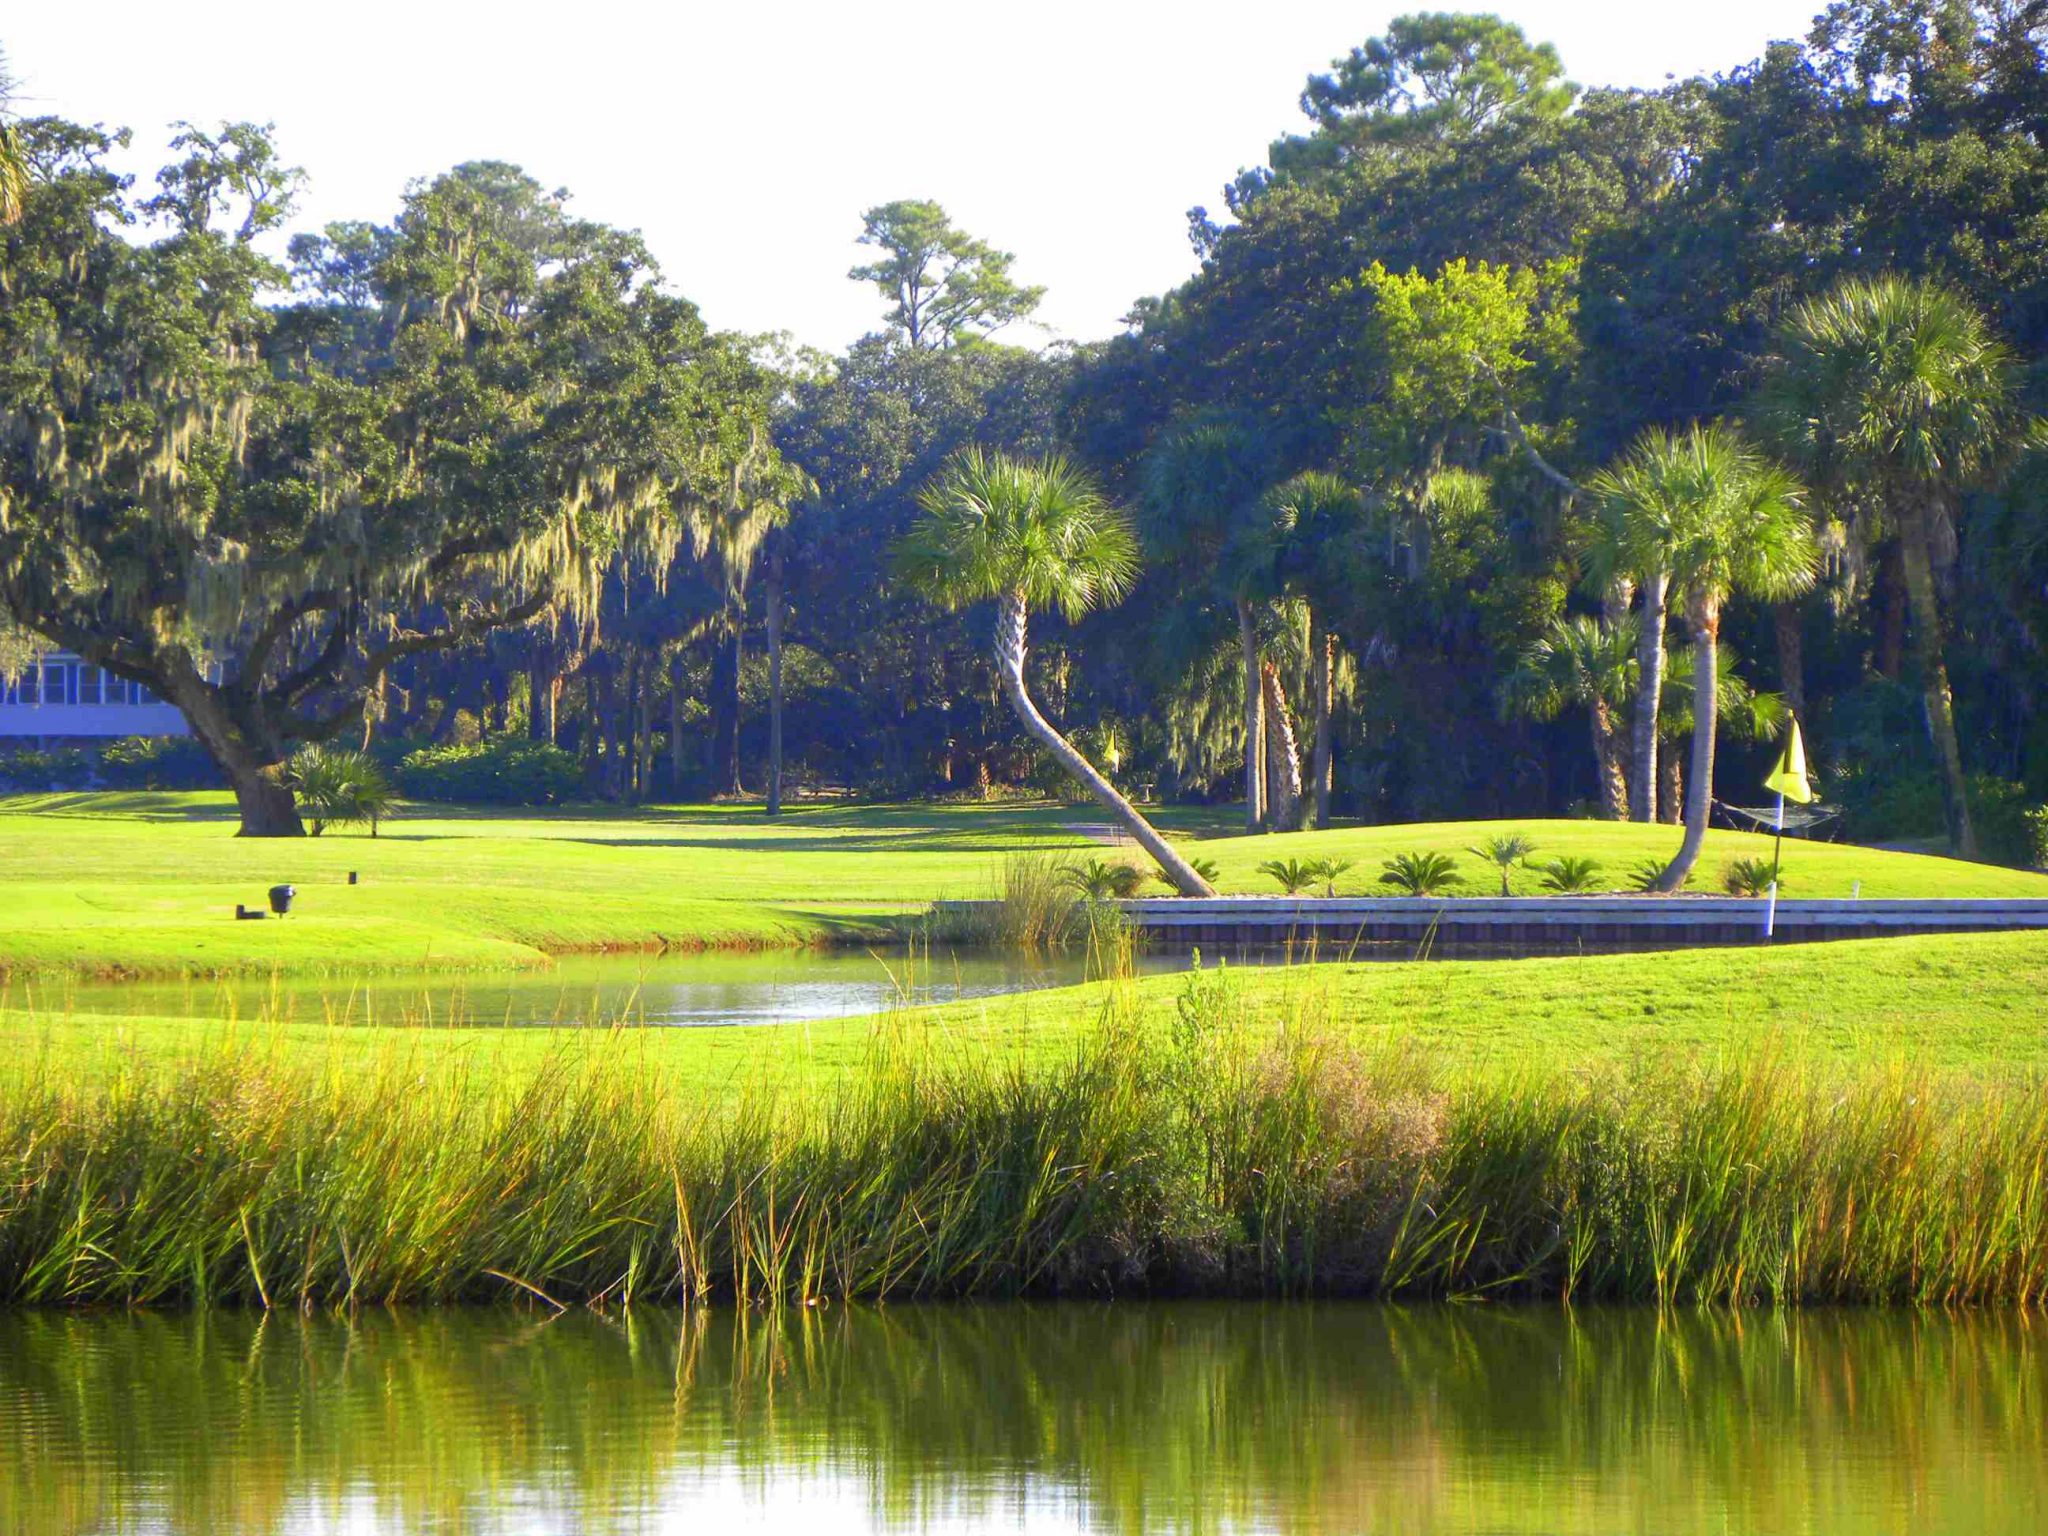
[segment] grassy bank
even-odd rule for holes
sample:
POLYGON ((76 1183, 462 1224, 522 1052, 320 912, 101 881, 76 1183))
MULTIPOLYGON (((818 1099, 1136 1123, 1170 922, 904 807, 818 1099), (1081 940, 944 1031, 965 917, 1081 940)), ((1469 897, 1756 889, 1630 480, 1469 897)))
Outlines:
MULTIPOLYGON (((1840 1071, 1907 1061, 1924 1070, 1993 1076, 2048 1071, 2048 1038, 2039 1000, 2048 994, 2048 933, 1926 937, 1645 955, 1318 965, 1233 972, 1241 1006, 1272 1021, 1313 1015, 1363 1049, 1399 1042, 1489 1072, 1627 1065, 1646 1058, 1731 1061, 1764 1048, 1840 1071)), ((92 1009, 114 1004, 59 979, 0 984, 0 1059, 68 1083, 165 1072, 221 1052, 263 1052, 295 1067, 342 1074, 370 1071, 393 1054, 434 1069, 458 1064, 477 1081, 525 1082, 570 1049, 584 1051, 608 1032, 584 1027, 508 1029, 451 1022, 448 996, 422 993, 419 1007, 371 1022, 351 987, 279 980, 253 1007, 224 988, 195 982, 175 1009, 151 1018, 92 1009)), ((846 1019, 797 1025, 621 1030, 618 1041, 640 1070, 701 1102, 793 1089, 818 1098, 857 1082, 868 1068, 877 1020, 846 1019)), ((936 1005, 884 1021, 898 1035, 913 1034, 934 1059, 1042 1067, 1063 1060, 1090 1029, 1110 989, 1102 984, 936 1005)), ((1145 977, 1127 990, 1136 1025, 1158 1046, 1176 1015, 1182 977, 1145 977)), ((588 992, 563 995, 564 1020, 633 1022, 630 1003, 614 1014, 588 1011, 588 992)))
MULTIPOLYGON (((376 839, 350 832, 291 842, 236 840, 227 797, 201 794, 90 794, 0 798, 0 972, 129 976, 250 972, 340 976, 383 970, 544 966, 551 956, 583 952, 787 945, 873 936, 882 917, 919 911, 935 898, 985 895, 1005 855, 1038 849, 1076 857, 1108 854, 1083 830, 1099 813, 1060 806, 804 807, 771 824, 753 806, 678 807, 505 816, 440 812, 402 817, 376 839), (236 923, 235 904, 262 905, 267 886, 295 884, 299 900, 289 922, 236 923)), ((1617 885, 1639 861, 1673 851, 1674 829, 1585 822, 1449 823, 1260 837, 1230 836, 1231 811, 1168 810, 1161 820, 1215 861, 1224 891, 1274 891, 1258 864, 1277 857, 1352 859, 1342 890, 1372 889, 1382 860, 1399 851, 1440 850, 1458 856, 1472 891, 1492 890, 1497 877, 1464 850, 1501 824, 1533 834, 1542 860, 1565 854, 1596 858, 1617 885)), ((1947 896, 2048 895, 2048 876, 1846 845, 1794 844, 1788 863, 1788 895, 1947 896)), ((1766 853, 1769 840, 1750 834, 1714 832, 1701 868, 1709 886, 1732 858, 1766 853)), ((1538 875, 1517 870, 1515 889, 1535 894, 1538 875)))
POLYGON ((1128 987, 1111 985, 1087 1020, 1031 1057, 941 1049, 911 1020, 869 1030, 860 1064, 829 1093, 706 1096, 652 1065, 637 1033, 583 1037, 508 1075, 483 1059, 392 1048, 341 1071, 285 1049, 215 1049, 173 1065, 84 1078, 36 1067, 0 1083, 0 1301, 37 1304, 228 1302, 289 1306, 526 1296, 545 1306, 587 1301, 1140 1293, 1572 1296, 1584 1299, 2035 1304, 2048 1286, 2048 1102, 2039 1073, 1949 1074, 1910 1064, 1831 1070, 1791 1053, 1539 1062, 1485 1072, 1410 1038, 1363 1039, 1311 995, 1278 1013, 1247 983, 1214 973, 1175 983, 1163 1022, 1128 987))

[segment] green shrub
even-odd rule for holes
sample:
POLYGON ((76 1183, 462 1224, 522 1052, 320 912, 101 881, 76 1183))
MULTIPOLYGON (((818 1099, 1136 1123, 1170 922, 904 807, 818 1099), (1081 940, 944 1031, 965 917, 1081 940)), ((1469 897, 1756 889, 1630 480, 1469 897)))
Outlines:
MULTIPOLYGON (((1188 857, 1186 861, 1196 874, 1213 887, 1219 877, 1219 869, 1214 859, 1202 857, 1188 857)), ((1171 878, 1162 871, 1156 869, 1150 877, 1153 881, 1163 885, 1172 890, 1178 890, 1171 878)))
POLYGON ((552 744, 502 736, 471 745, 428 746, 408 753, 398 765, 397 785, 409 798, 429 801, 500 805, 554 805, 575 798, 581 787, 581 771, 574 755, 552 744))
POLYGON ((16 792, 45 792, 87 788, 95 781, 95 764, 91 755, 78 749, 64 748, 48 751, 30 748, 20 748, 0 755, 0 787, 16 792))
POLYGON ((368 822, 372 837, 377 836, 379 824, 394 810, 396 796, 381 767, 365 753, 307 746, 293 757, 291 771, 297 802, 313 836, 322 835, 328 823, 345 824, 368 822))
POLYGON ((1509 874, 1513 864, 1527 861, 1534 853, 1537 847, 1532 838, 1522 833, 1493 834, 1467 850, 1500 868, 1502 897, 1510 896, 1509 874))
POLYGON ((1582 894, 1593 890, 1598 882, 1601 865, 1599 861, 1590 857, 1574 855, 1563 855, 1540 868, 1542 889, 1555 894, 1582 894))
POLYGON ((226 788, 226 779, 202 744, 194 737, 129 737, 108 742, 100 751, 100 776, 106 787, 129 790, 192 790, 226 788))
POLYGON ((1774 875, 1774 860, 1756 857, 1743 857, 1732 860, 1724 872, 1723 884, 1726 891, 1733 896, 1760 897, 1767 895, 1775 877, 1782 892, 1784 881, 1782 875, 1774 875))
POLYGON ((2048 804, 2027 809, 2023 813, 2030 867, 2037 870, 2048 871, 2048 804))
POLYGON ((1441 894, 1450 887, 1463 884, 1464 880, 1451 856, 1440 852, 1410 853, 1398 854, 1384 863, 1380 883, 1396 888, 1404 895, 1423 897, 1441 894))
MULTIPOLYGON (((1889 842, 1942 837, 1946 829, 1940 781, 1934 771, 1923 769, 1887 774, 1861 767, 1834 775, 1829 789, 1842 808, 1842 833, 1850 842, 1889 842)), ((2023 784, 1988 774, 1974 774, 1967 779, 1970 808, 1981 856, 1990 862, 2025 867, 2034 856, 2028 819, 2029 797, 2023 784)))
POLYGON ((1320 878, 1320 860, 1291 858, 1266 860, 1257 866, 1257 872, 1265 875, 1277 882, 1286 895, 1299 895, 1320 878))
POLYGON ((1145 879, 1144 871, 1128 863, 1103 860, 1098 858, 1064 869, 1062 877, 1068 885, 1090 902, 1135 898, 1145 879))

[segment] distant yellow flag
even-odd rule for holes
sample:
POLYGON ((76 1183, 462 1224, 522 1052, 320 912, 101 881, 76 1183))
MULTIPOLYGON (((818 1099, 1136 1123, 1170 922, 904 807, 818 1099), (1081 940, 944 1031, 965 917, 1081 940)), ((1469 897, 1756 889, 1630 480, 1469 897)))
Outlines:
POLYGON ((1788 800, 1804 804, 1813 802, 1817 798, 1811 784, 1799 724, 1794 718, 1781 756, 1764 783, 1765 789, 1781 793, 1788 800))

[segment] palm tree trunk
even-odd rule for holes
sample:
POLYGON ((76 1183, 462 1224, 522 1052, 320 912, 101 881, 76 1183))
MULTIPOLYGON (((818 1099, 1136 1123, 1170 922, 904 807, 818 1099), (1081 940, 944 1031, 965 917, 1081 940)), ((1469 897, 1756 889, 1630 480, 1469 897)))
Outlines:
POLYGON ((1972 860, 1979 855, 1967 801, 1967 790, 1954 720, 1952 696, 1945 661, 1943 636, 1930 556, 1927 508, 1922 497, 1909 494, 1899 512, 1900 554, 1913 621, 1914 641, 1927 727, 1939 761, 1950 852, 1972 860))
POLYGON ((1677 742, 1673 740, 1660 743, 1663 751, 1658 770, 1657 811, 1654 819, 1658 824, 1675 825, 1681 823, 1685 796, 1684 761, 1677 749, 1677 742))
POLYGON ((1333 752, 1331 737, 1335 636, 1321 630, 1320 622, 1312 618, 1311 643, 1314 697, 1314 718, 1311 772, 1314 824, 1318 830, 1329 826, 1333 752))
POLYGON ((1716 740, 1719 604, 1708 596, 1693 601, 1691 619, 1695 640, 1694 717, 1690 779, 1685 806, 1685 832, 1678 854, 1656 882, 1655 890, 1665 893, 1679 891, 1697 863, 1709 824, 1716 740))
POLYGON ((783 563, 779 542, 767 564, 765 578, 766 634, 769 668, 769 743, 765 814, 772 818, 781 815, 783 786, 783 637, 782 633, 783 563))
POLYGON ((1010 593, 1001 598, 995 636, 995 659, 1004 690, 1023 727, 1072 775, 1079 780, 1156 862, 1181 895, 1195 897, 1214 896, 1214 890, 1113 786, 1042 716, 1027 692, 1024 670, 1027 640, 1028 609, 1021 594, 1010 593))
POLYGON ((1781 691, 1790 713, 1797 719, 1805 715, 1803 647, 1803 616, 1798 602, 1787 600, 1775 604, 1773 612, 1781 691))
POLYGON ((1266 822, 1265 789, 1263 763, 1265 751, 1260 666, 1260 649, 1252 606, 1248 600, 1240 598, 1237 604, 1243 667, 1244 707, 1246 830, 1251 833, 1263 830, 1266 822))
POLYGON ((1274 830, 1291 832, 1301 830, 1302 789, 1298 748, 1291 715, 1276 666, 1269 662, 1262 665, 1261 680, 1267 739, 1267 783, 1270 817, 1274 830))
POLYGON ((1626 821, 1629 811, 1629 785, 1622 761, 1622 744, 1614 727, 1612 713, 1605 699, 1595 699, 1590 712, 1593 750, 1601 788, 1602 815, 1607 820, 1626 821))
POLYGON ((1642 610, 1638 652, 1639 679, 1634 727, 1630 820, 1647 823, 1654 821, 1658 762, 1658 710, 1664 671, 1664 631, 1669 583, 1668 575, 1659 573, 1644 580, 1641 587, 1642 610))
POLYGON ((1874 666, 1879 675, 1895 681, 1902 671, 1907 603, 1907 583, 1901 555, 1902 539, 1894 539, 1879 562, 1883 602, 1880 607, 1874 666))

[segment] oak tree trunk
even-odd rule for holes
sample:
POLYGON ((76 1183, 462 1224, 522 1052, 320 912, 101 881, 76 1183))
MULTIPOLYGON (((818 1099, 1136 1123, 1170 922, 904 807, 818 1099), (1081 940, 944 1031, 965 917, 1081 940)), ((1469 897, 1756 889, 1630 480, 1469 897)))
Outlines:
POLYGON ((240 821, 238 837, 297 837, 306 835, 288 775, 283 743, 252 729, 248 721, 236 719, 214 684, 208 682, 189 658, 168 658, 160 692, 183 713, 193 733, 228 780, 237 800, 240 821))
POLYGON ((1004 692, 1025 730, 1059 762, 1062 768, 1085 785, 1096 799, 1155 861, 1180 894, 1193 897, 1214 896, 1214 890, 1109 781, 1045 719, 1029 696, 1025 681, 1028 611, 1022 596, 1012 593, 1001 598, 995 636, 995 661, 1004 692))

